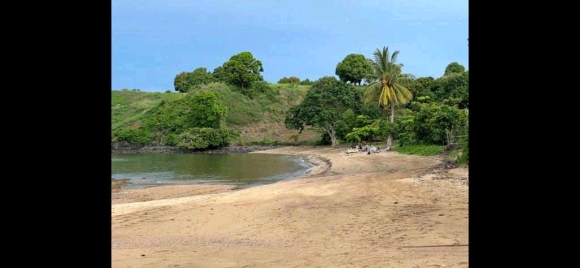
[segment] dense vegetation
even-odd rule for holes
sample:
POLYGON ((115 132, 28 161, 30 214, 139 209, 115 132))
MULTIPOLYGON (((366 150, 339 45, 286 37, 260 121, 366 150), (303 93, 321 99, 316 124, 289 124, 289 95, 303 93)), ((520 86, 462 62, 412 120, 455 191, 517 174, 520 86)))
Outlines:
POLYGON ((292 107, 287 115, 285 122, 287 127, 296 129, 300 132, 308 125, 317 127, 325 131, 324 133, 329 136, 333 146, 338 144, 336 136, 336 129, 342 119, 342 115, 347 110, 361 112, 361 103, 362 95, 360 91, 355 90, 353 86, 348 84, 333 77, 323 77, 313 84, 312 88, 308 91, 304 99, 299 105, 292 107))
MULTIPOLYGON (((145 129, 144 124, 157 112, 161 111, 174 114, 166 116, 164 126, 169 126, 183 124, 183 117, 175 116, 187 112, 187 107, 178 101, 199 92, 213 92, 221 96, 221 105, 226 106, 225 125, 228 129, 236 130, 239 135, 232 137, 231 143, 238 145, 257 145, 294 144, 313 145, 319 142, 317 130, 309 127, 297 136, 296 131, 286 129, 284 125, 284 117, 289 107, 300 103, 310 86, 278 84, 266 84, 273 94, 274 98, 269 98, 267 94, 258 94, 253 98, 244 95, 239 88, 220 82, 213 82, 208 84, 200 85, 190 92, 186 93, 154 93, 142 92, 125 89, 112 91, 112 141, 114 146, 141 146, 150 141, 149 145, 172 145, 173 135, 159 131, 155 139, 150 135, 145 135, 146 131, 139 131, 145 129), (157 108, 163 102, 166 107, 162 110, 157 108)), ((190 126, 184 126, 180 129, 174 129, 173 134, 190 126)))
POLYGON ((112 90, 112 143, 117 146, 168 145, 197 150, 221 147, 230 144, 246 145, 305 144, 327 144, 336 145, 342 142, 382 143, 402 153, 415 153, 430 155, 449 149, 464 163, 468 162, 468 143, 469 75, 465 67, 453 61, 442 72, 442 77, 417 77, 403 72, 404 65, 397 61, 399 51, 390 52, 386 46, 375 51, 372 60, 360 54, 350 54, 337 64, 336 73, 339 79, 328 76, 312 81, 293 76, 280 78, 277 84, 266 83, 261 75, 264 70, 262 63, 249 52, 239 53, 211 72, 205 67, 199 67, 190 72, 182 72, 174 77, 175 93, 149 93, 136 90, 112 90))

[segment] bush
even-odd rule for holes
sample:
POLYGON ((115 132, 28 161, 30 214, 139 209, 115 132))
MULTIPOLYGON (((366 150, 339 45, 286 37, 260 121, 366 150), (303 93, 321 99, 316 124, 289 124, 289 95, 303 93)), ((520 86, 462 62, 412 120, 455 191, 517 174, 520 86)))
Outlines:
POLYGON ((461 157, 458 159, 458 163, 463 164, 469 164, 469 145, 468 138, 466 138, 464 143, 463 144, 463 149, 461 157))
POLYGON ((224 128, 217 129, 211 128, 193 128, 178 135, 177 140, 178 141, 177 146, 181 148, 193 150, 211 149, 219 147, 228 145, 230 141, 231 141, 239 137, 239 132, 230 129, 224 128))
POLYGON ((420 109, 414 119, 415 125, 415 131, 418 141, 427 144, 446 144, 447 133, 452 130, 452 135, 463 134, 465 129, 467 115, 464 110, 461 110, 454 106, 451 106, 434 103, 430 103, 426 104, 422 104, 420 109))
POLYGON ((332 144, 330 135, 326 132, 324 132, 321 136, 320 140, 317 141, 316 140, 315 145, 330 145, 332 144))
POLYGON ((119 129, 113 133, 113 139, 119 142, 126 143, 132 145, 144 145, 148 144, 153 140, 149 132, 128 128, 126 129, 119 129))
POLYGON ((292 76, 288 78, 286 77, 281 78, 278 82, 280 84, 299 84, 301 82, 299 78, 294 76, 292 76))
POLYGON ((171 133, 166 136, 165 137, 164 141, 164 145, 171 146, 177 146, 178 142, 178 135, 174 134, 175 133, 171 133))
POLYGON ((209 127, 218 128, 224 124, 227 111, 226 107, 222 103, 222 96, 214 92, 196 92, 178 100, 167 102, 163 101, 156 107, 147 112, 143 120, 142 128, 150 132, 173 133, 178 134, 187 129, 195 127, 209 127))
POLYGON ((251 84, 251 87, 243 90, 242 93, 252 99, 254 99, 262 96, 272 101, 277 101, 279 98, 279 89, 270 87, 268 83, 264 81, 256 81, 251 84))
POLYGON ((346 140, 350 142, 357 141, 355 142, 368 141, 373 141, 378 134, 379 136, 380 129, 378 124, 373 124, 358 128, 353 128, 353 131, 347 134, 346 136, 346 140))
POLYGON ((300 85, 312 85, 313 83, 313 81, 310 81, 308 78, 304 80, 299 82, 300 85))
POLYGON ((414 116, 405 116, 403 117, 399 117, 395 119, 395 126, 397 134, 396 137, 400 146, 404 146, 410 144, 416 144, 417 140, 415 130, 414 116))

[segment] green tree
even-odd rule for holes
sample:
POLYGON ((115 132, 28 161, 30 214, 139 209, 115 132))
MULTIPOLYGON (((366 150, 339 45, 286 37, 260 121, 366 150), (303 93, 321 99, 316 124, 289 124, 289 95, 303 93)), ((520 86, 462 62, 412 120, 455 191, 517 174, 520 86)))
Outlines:
POLYGON ((397 137, 399 146, 403 146, 411 144, 417 144, 417 134, 415 120, 416 112, 415 114, 403 116, 399 116, 395 122, 395 128, 397 133, 397 137))
POLYGON ((468 92, 469 80, 468 72, 463 72, 461 73, 452 73, 446 76, 444 76, 434 81, 432 88, 435 98, 438 101, 446 103, 450 105, 454 105, 462 109, 469 107, 469 96, 468 92))
POLYGON ((201 67, 196 69, 191 73, 189 77, 191 82, 194 86, 206 84, 208 84, 215 81, 215 80, 212 73, 208 71, 205 67, 201 67))
POLYGON ((372 66, 368 60, 364 55, 360 54, 350 54, 345 57, 343 61, 338 63, 335 72, 337 76, 339 76, 340 80, 351 83, 360 85, 362 80, 370 73, 372 72, 372 66))
MULTIPOLYGON (((374 80, 368 87, 365 97, 366 101, 378 101, 378 104, 385 109, 390 108, 390 122, 394 124, 395 111, 395 107, 403 105, 410 101, 414 97, 407 87, 403 86, 401 82, 413 78, 409 75, 402 74, 402 64, 397 64, 397 58, 400 51, 394 51, 391 56, 389 54, 388 47, 383 47, 382 51, 378 49, 373 53, 374 57, 373 66, 373 74, 369 75, 374 80)), ((389 135, 387 139, 387 146, 392 148, 392 135, 389 135)))
POLYGON ((302 85, 310 85, 314 82, 310 81, 307 77, 306 79, 302 81, 301 80, 299 84, 302 85))
POLYGON ((188 93, 185 97, 175 101, 163 101, 156 107, 147 112, 143 121, 142 128, 154 134, 158 140, 162 140, 167 134, 179 134, 188 129, 196 127, 207 128, 219 128, 225 126, 226 108, 222 103, 222 97, 218 93, 201 91, 194 94, 188 93))
POLYGON ((467 133, 467 112, 456 107, 437 103, 426 103, 421 105, 421 109, 414 118, 415 131, 418 141, 429 144, 442 144, 446 145, 448 132, 453 136, 466 135, 467 133))
POLYGON ((292 76, 288 78, 289 83, 292 84, 298 84, 300 83, 300 79, 298 77, 292 76))
POLYGON ((280 84, 298 84, 300 83, 300 79, 298 77, 292 76, 290 77, 285 77, 281 78, 278 82, 280 84))
POLYGON ((304 129, 305 129, 306 125, 305 118, 306 118, 305 114, 305 110, 302 106, 298 105, 297 106, 291 107, 288 111, 285 120, 285 125, 287 129, 294 129, 298 130, 298 134, 301 134, 304 129))
POLYGON ((465 67, 456 62, 451 62, 445 69, 444 76, 446 76, 453 73, 461 73, 465 72, 465 67))
POLYGON ((174 86, 176 91, 184 93, 189 91, 193 87, 213 82, 215 80, 211 72, 208 72, 205 67, 201 67, 196 69, 192 72, 183 72, 177 75, 174 80, 174 86))
POLYGON ((280 84, 288 84, 289 82, 288 78, 286 77, 282 77, 284 78, 279 79, 277 83, 280 84))
POLYGON ((323 77, 314 83, 307 93, 303 101, 298 105, 290 109, 285 120, 285 124, 288 129, 297 129, 301 130, 307 125, 319 127, 325 131, 330 137, 332 146, 338 145, 339 143, 336 137, 336 129, 346 110, 351 109, 355 113, 360 113, 362 94, 351 85, 332 77, 323 77))
POLYGON ((227 113, 227 108, 223 104, 223 97, 215 92, 208 91, 206 92, 198 92, 191 97, 190 106, 190 110, 191 116, 188 118, 194 122, 196 127, 201 127, 218 128, 225 127, 225 121, 227 113))
POLYGON ((352 131, 352 130, 356 125, 356 116, 353 110, 351 109, 347 109, 343 114, 342 118, 343 119, 338 122, 336 129, 336 136, 341 139, 345 140, 346 135, 352 131))
POLYGON ((183 132, 176 137, 178 147, 191 150, 198 150, 202 149, 215 148, 225 146, 232 140, 239 137, 239 133, 238 131, 225 128, 192 128, 183 132))
POLYGON ((225 62, 223 65, 223 69, 226 74, 226 79, 228 83, 241 87, 242 89, 247 88, 255 81, 263 81, 263 78, 260 73, 264 71, 261 61, 255 59, 251 52, 242 52, 238 54, 231 57, 229 61, 225 62))
POLYGON ((187 92, 187 91, 191 85, 188 77, 189 76, 189 72, 180 72, 174 79, 174 87, 175 91, 181 92, 183 93, 187 92))
POLYGON ((219 67, 215 68, 212 74, 215 80, 216 81, 223 82, 227 82, 227 75, 222 66, 217 66, 219 67))
POLYGON ((409 89, 414 96, 425 95, 426 93, 427 92, 431 90, 434 84, 435 79, 434 78, 429 76, 430 77, 422 77, 415 79, 409 89))
POLYGON ((413 95, 413 101, 412 99, 406 107, 416 112, 419 110, 421 103, 430 102, 436 100, 436 96, 432 90, 434 90, 438 84, 438 79, 436 80, 432 77, 421 77, 412 81, 408 88, 413 95))

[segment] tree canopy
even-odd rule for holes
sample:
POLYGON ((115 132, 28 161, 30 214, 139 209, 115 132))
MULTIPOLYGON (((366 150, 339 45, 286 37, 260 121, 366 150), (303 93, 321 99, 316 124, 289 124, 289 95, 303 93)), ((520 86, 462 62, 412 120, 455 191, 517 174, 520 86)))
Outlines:
POLYGON ((168 133, 178 133, 190 128, 197 127, 218 128, 223 125, 227 112, 226 108, 222 103, 222 96, 215 92, 197 92, 194 94, 188 93, 184 98, 171 102, 161 102, 159 106, 149 111, 143 123, 143 128, 156 132, 158 131, 168 133))
MULTIPOLYGON (((280 78, 279 84, 292 84, 288 86, 273 86, 264 80, 261 74, 264 70, 261 62, 249 52, 240 52, 210 72, 204 66, 189 72, 180 72, 174 79, 175 90, 186 94, 174 94, 177 98, 166 96, 156 105, 157 92, 134 103, 130 101, 137 96, 125 89, 121 94, 129 99, 117 100, 113 114, 127 114, 127 111, 139 112, 139 115, 116 120, 118 126, 113 129, 112 141, 135 145, 162 144, 191 149, 202 149, 227 145, 232 139, 240 137, 238 132, 225 126, 226 110, 222 102, 222 96, 227 96, 226 102, 230 108, 236 110, 235 115, 241 118, 249 112, 253 117, 275 124, 283 123, 287 129, 297 129, 299 134, 291 135, 296 138, 308 126, 321 129, 322 139, 314 143, 338 145, 339 141, 382 141, 387 138, 386 145, 392 148, 393 138, 401 147, 414 144, 445 145, 447 149, 459 144, 463 147, 464 159, 468 160, 468 143, 469 73, 458 62, 452 62, 446 66, 443 76, 436 79, 432 77, 416 77, 402 72, 403 64, 397 61, 399 51, 391 52, 386 46, 373 52, 372 61, 361 54, 349 54, 337 64, 335 72, 339 78, 325 76, 313 82, 293 76, 280 78), (357 87, 363 80, 370 85, 364 87, 357 87)), ((234 124, 236 128, 246 128, 249 121, 244 119, 234 124)), ((271 135, 279 137, 280 133, 273 131, 271 135)), ((269 130, 270 125, 259 131, 263 132, 269 130)))
POLYGON ((215 80, 221 82, 227 82, 227 75, 225 71, 224 70, 223 66, 219 66, 215 68, 212 74, 215 80))
POLYGON ((225 72, 225 76, 228 83, 238 86, 242 88, 246 88, 250 87, 253 82, 259 81, 263 81, 263 78, 260 73, 264 71, 261 61, 255 59, 251 52, 242 52, 238 54, 231 57, 228 61, 223 64, 223 71, 225 72))
POLYGON ((324 129, 331 139, 332 145, 339 145, 338 140, 336 138, 336 128, 339 121, 343 119, 344 112, 349 109, 359 113, 361 109, 362 99, 362 93, 346 82, 337 80, 336 78, 327 76, 320 79, 313 84, 311 89, 309 89, 304 99, 299 105, 292 107, 289 111, 285 120, 286 128, 302 130, 306 124, 324 129))
POLYGON ((193 87, 213 82, 215 80, 211 72, 207 71, 206 67, 201 67, 196 69, 192 72, 183 72, 177 75, 174 80, 174 86, 176 91, 184 93, 189 91, 193 87))
POLYGON ((280 84, 299 84, 301 82, 299 77, 291 76, 289 77, 285 77, 281 78, 278 82, 280 84))
POLYGON ((448 64, 445 70, 444 75, 449 75, 453 73, 461 73, 465 72, 465 67, 456 62, 451 62, 453 63, 448 64))
POLYGON ((338 63, 336 69, 335 73, 339 77, 341 81, 349 82, 355 84, 359 84, 360 86, 362 80, 373 71, 372 66, 368 59, 364 55, 360 54, 348 54, 344 60, 338 63))

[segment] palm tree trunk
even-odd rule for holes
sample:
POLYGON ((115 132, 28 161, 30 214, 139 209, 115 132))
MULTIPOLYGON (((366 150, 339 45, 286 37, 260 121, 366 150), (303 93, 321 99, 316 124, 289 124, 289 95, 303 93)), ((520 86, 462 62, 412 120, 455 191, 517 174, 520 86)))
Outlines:
MULTIPOLYGON (((394 123, 394 116, 395 108, 393 104, 391 104, 390 110, 390 122, 393 123, 394 123)), ((387 139, 386 146, 390 148, 392 148, 392 138, 393 140, 392 134, 389 134, 388 138, 387 139)))

